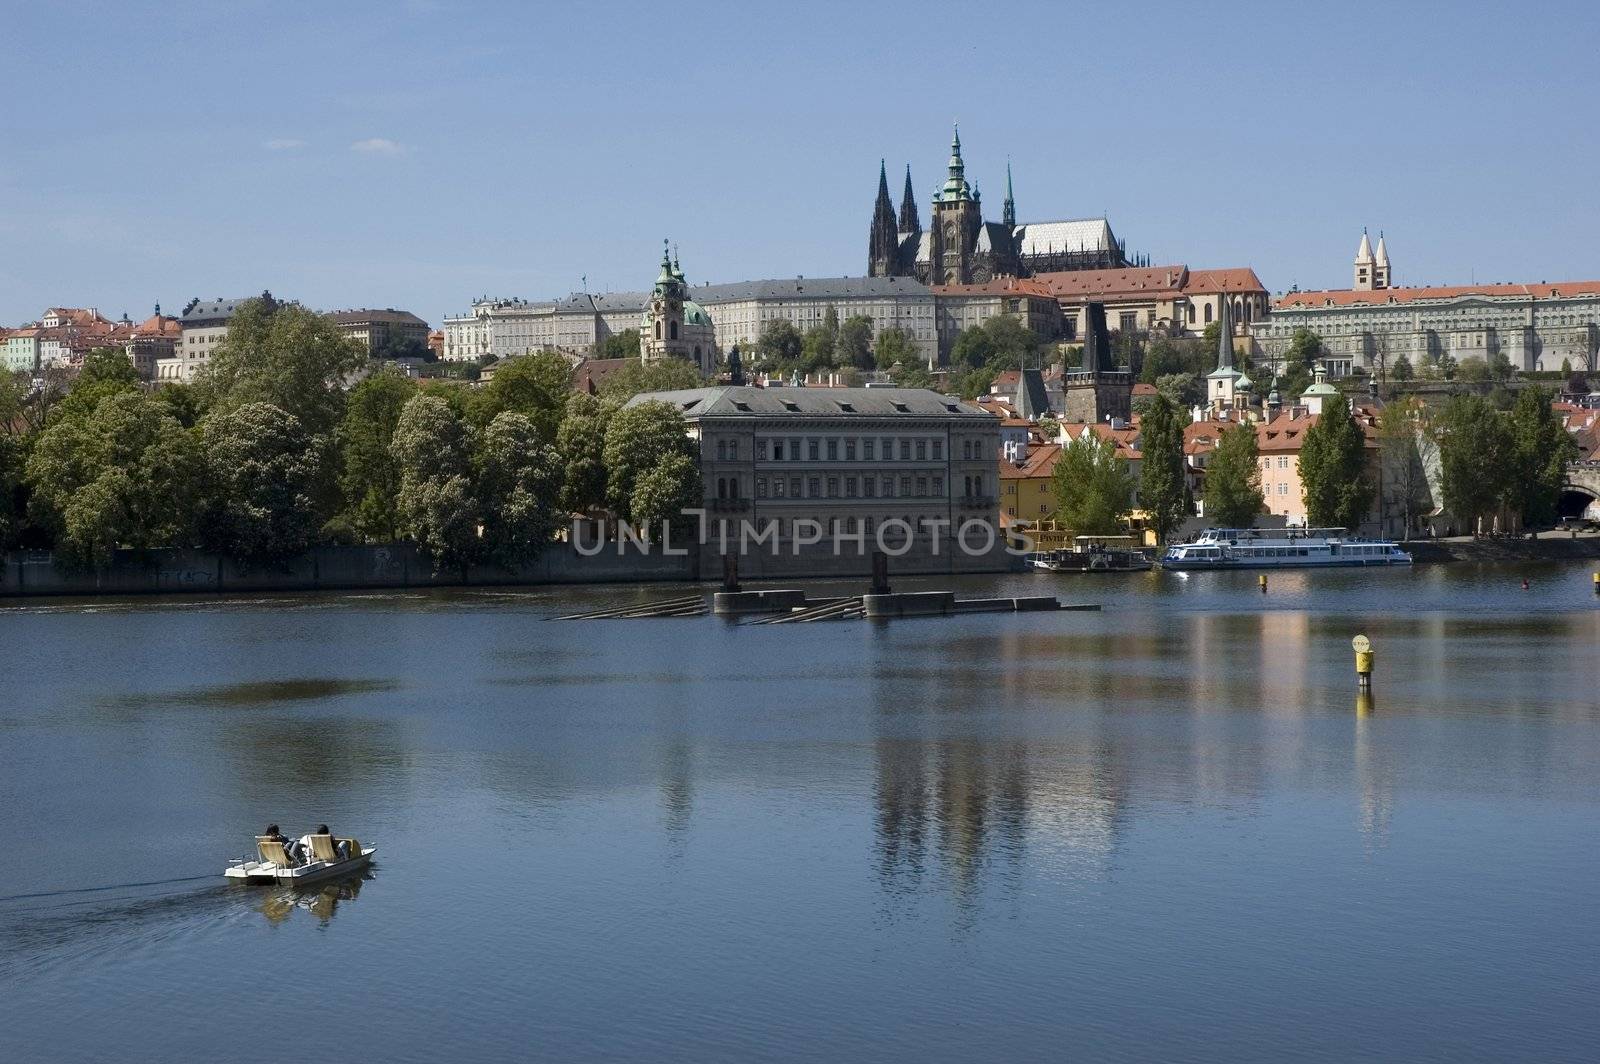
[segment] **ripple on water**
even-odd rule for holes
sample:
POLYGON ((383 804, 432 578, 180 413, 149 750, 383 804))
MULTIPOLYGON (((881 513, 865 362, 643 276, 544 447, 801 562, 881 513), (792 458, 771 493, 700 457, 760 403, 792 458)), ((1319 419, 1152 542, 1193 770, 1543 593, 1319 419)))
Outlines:
POLYGON ((234 683, 163 692, 144 692, 116 697, 110 701, 117 705, 141 707, 169 705, 196 706, 220 706, 253 705, 319 700, 344 695, 395 691, 401 686, 397 681, 384 679, 312 678, 308 677, 234 683))

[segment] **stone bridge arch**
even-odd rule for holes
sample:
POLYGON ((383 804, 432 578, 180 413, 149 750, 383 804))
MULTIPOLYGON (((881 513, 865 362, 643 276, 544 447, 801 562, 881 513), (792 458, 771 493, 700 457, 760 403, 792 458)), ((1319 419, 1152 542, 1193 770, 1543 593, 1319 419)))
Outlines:
POLYGON ((1570 463, 1565 477, 1559 502, 1560 516, 1581 516, 1587 511, 1592 517, 1600 513, 1600 461, 1570 463))

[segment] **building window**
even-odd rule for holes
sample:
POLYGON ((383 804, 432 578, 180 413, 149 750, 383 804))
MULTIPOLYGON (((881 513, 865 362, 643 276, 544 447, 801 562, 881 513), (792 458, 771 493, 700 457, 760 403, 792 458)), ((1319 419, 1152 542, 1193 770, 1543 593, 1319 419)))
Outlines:
POLYGON ((784 444, 782 440, 775 440, 772 444, 772 457, 774 461, 782 461, 784 456, 784 444))
POLYGON ((936 439, 932 441, 932 458, 937 461, 943 460, 943 439, 936 439))
POLYGON ((785 495, 785 482, 783 477, 775 477, 772 482, 773 494, 775 498, 783 498, 785 495))
POLYGON ((728 441, 728 459, 731 461, 737 461, 739 448, 737 439, 728 441))
POLYGON ((829 439, 827 442, 827 459, 835 462, 838 458, 838 441, 835 439, 829 439))
POLYGON ((845 460, 852 461, 856 460, 857 454, 857 444, 856 439, 852 438, 845 441, 845 460))
POLYGON ((808 441, 808 453, 810 461, 815 461, 819 460, 820 454, 820 447, 819 440, 812 439, 808 441))
POLYGON ((928 479, 925 475, 916 477, 916 492, 918 497, 926 497, 928 493, 928 479))
POLYGON ((933 496, 942 497, 944 494, 944 481, 942 476, 935 476, 932 481, 933 496))
POLYGON ((868 476, 862 479, 863 496, 867 498, 874 498, 876 490, 876 477, 868 476))
POLYGON ((727 460, 727 444, 725 440, 719 439, 717 443, 717 457, 719 461, 723 461, 727 460))
POLYGON ((927 441, 920 439, 916 441, 916 457, 918 461, 926 460, 927 454, 927 441))
POLYGON ((900 439, 900 461, 909 461, 911 458, 911 445, 909 440, 900 439))
POLYGON ((789 493, 791 498, 800 498, 802 495, 802 481, 800 477, 792 477, 790 480, 790 488, 789 493))
POLYGON ((1207 325, 1213 321, 1213 309, 1210 303, 1207 303, 1204 308, 1204 320, 1207 325))
POLYGON ((972 440, 963 440, 963 460, 972 460, 972 440))
POLYGON ((765 477, 757 477, 755 481, 756 498, 763 499, 767 497, 767 481, 765 477))
POLYGON ((837 498, 839 494, 839 477, 827 477, 827 494, 829 498, 837 498))
POLYGON ((857 494, 857 478, 853 476, 849 476, 845 478, 845 496, 848 498, 855 498, 857 494))
POLYGON ((866 438, 863 442, 863 455, 865 460, 870 461, 875 460, 875 444, 876 442, 874 438, 866 438))
POLYGON ((819 477, 813 476, 808 478, 807 486, 808 492, 808 497, 816 498, 821 496, 820 486, 821 482, 819 477))

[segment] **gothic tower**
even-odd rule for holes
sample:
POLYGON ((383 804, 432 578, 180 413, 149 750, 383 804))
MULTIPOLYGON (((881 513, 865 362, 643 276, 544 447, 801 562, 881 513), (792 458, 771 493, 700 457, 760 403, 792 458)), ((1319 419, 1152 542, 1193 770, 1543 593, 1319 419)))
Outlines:
POLYGON ((921 231, 920 219, 913 188, 909 163, 906 168, 904 190, 898 220, 898 230, 902 238, 908 235, 920 235, 921 231))
POLYGON ((957 127, 953 136, 947 181, 934 197, 928 284, 963 284, 971 282, 971 252, 975 248, 981 217, 979 204, 964 176, 964 165, 960 150, 959 131, 957 127))
POLYGON ((1353 289, 1360 291, 1369 291, 1375 288, 1376 261, 1365 227, 1353 266, 1353 289))
POLYGON ((888 190, 885 165, 880 160, 880 181, 870 229, 868 275, 876 277, 893 276, 896 272, 899 248, 895 214, 888 190))
POLYGON ((1016 216, 1010 163, 1008 159, 1006 170, 1006 195, 1003 206, 1002 222, 1008 232, 1016 230, 1016 216))
POLYGON ((1380 290, 1387 289, 1391 286, 1390 267, 1384 236, 1380 229, 1380 237, 1375 254, 1373 275, 1374 279, 1374 288, 1380 290))

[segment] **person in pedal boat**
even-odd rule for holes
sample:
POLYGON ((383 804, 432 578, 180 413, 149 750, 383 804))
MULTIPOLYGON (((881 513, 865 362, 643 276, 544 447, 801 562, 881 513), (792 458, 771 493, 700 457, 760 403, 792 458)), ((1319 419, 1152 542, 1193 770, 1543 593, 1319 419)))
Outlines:
POLYGON ((302 841, 294 841, 283 835, 277 823, 272 823, 267 826, 263 836, 270 841, 277 842, 283 845, 285 852, 296 865, 303 863, 304 855, 307 851, 307 844, 302 841))
MULTIPOLYGON (((304 853, 309 854, 313 852, 311 840, 312 834, 317 835, 331 836, 331 832, 327 824, 319 824, 315 832, 302 837, 299 843, 304 853)), ((335 839, 334 849, 339 861, 349 858, 348 843, 335 839)))

